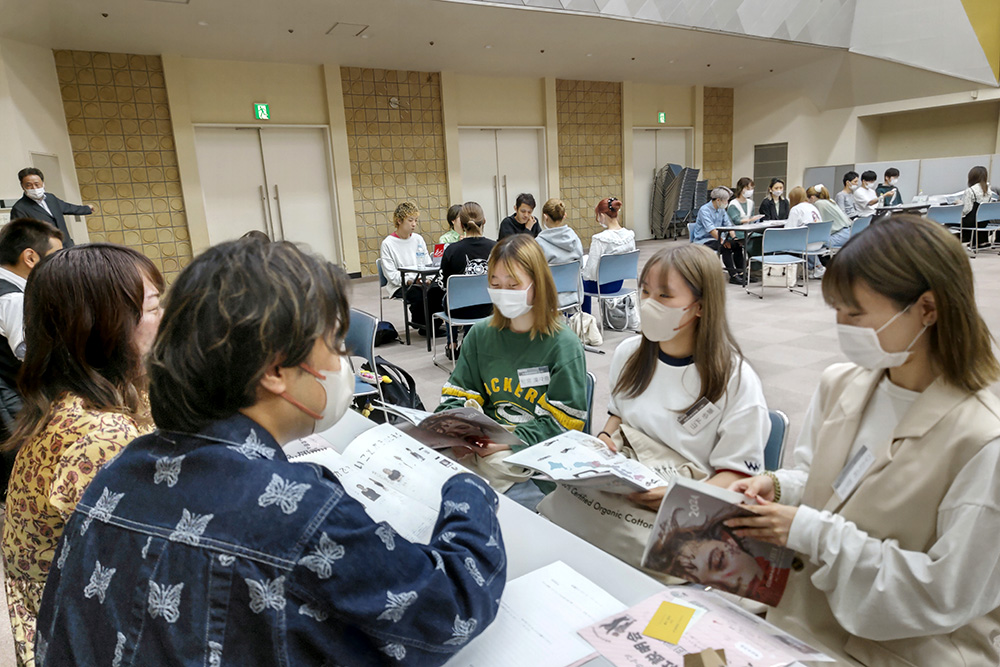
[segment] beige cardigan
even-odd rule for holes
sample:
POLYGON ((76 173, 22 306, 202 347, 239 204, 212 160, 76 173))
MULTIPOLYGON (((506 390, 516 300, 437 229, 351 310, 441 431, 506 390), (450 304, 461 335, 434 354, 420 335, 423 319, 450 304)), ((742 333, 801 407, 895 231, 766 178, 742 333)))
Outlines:
MULTIPOLYGON (((833 366, 824 372, 820 386, 820 426, 816 439, 816 447, 801 504, 837 513, 876 539, 897 541, 902 549, 927 552, 937 539, 937 510, 959 470, 988 443, 1000 436, 1000 400, 986 390, 971 395, 938 379, 922 393, 895 429, 891 446, 881 453, 849 497, 841 500, 831 487, 848 460, 866 404, 884 373, 847 364, 833 366)), ((1000 658, 988 639, 994 631, 1000 632, 1000 610, 993 611, 948 634, 888 641, 872 641, 848 634, 835 619, 825 595, 808 580, 818 567, 808 562, 802 572, 793 572, 781 604, 768 615, 768 620, 799 634, 812 635, 828 646, 840 650, 868 667, 907 665, 1000 665, 1000 658)))

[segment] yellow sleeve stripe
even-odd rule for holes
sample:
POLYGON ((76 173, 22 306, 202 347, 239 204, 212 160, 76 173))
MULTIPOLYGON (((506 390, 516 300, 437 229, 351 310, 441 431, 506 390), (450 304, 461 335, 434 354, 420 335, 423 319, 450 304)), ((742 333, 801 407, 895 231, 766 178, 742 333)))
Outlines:
POLYGON ((481 406, 483 406, 485 401, 479 393, 459 387, 449 383, 445 383, 442 389, 442 396, 452 396, 476 401, 481 406))
POLYGON ((562 426, 568 430, 573 430, 582 431, 584 427, 584 420, 575 417, 559 409, 547 400, 546 394, 539 398, 536 409, 543 410, 549 414, 562 426))

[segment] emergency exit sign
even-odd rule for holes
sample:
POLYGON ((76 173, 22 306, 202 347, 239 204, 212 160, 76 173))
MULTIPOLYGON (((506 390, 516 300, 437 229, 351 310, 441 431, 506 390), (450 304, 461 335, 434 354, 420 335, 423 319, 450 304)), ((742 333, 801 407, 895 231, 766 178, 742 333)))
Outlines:
POLYGON ((255 116, 257 120, 270 120, 269 104, 265 103, 255 103, 254 108, 255 116))
POLYGON ((658 123, 663 124, 665 124, 666 120, 666 117, 665 112, 659 112, 658 115, 658 123))

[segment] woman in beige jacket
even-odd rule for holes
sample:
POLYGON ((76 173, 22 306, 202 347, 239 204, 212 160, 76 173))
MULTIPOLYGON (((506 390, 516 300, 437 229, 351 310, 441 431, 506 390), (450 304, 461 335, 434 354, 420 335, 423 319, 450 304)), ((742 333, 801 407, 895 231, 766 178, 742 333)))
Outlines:
POLYGON ((937 224, 911 216, 896 216, 851 239, 831 262, 823 282, 824 299, 836 309, 840 346, 851 363, 834 365, 824 371, 789 467, 737 482, 731 487, 761 501, 756 517, 726 522, 740 534, 789 546, 807 557, 804 570, 792 573, 783 599, 767 618, 794 633, 816 638, 853 665, 1000 665, 1000 539, 1000 402, 987 388, 1000 374, 989 331, 976 308, 970 263, 958 241, 937 224))

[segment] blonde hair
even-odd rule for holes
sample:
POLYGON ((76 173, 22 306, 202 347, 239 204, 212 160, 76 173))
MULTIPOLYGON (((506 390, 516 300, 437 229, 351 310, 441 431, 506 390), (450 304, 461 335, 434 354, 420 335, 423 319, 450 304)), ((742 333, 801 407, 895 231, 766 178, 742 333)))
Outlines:
POLYGON ((831 261, 822 283, 823 296, 828 304, 858 307, 854 289, 859 282, 894 302, 900 310, 915 303, 928 290, 934 295, 937 320, 928 330, 930 355, 949 383, 972 393, 986 388, 1000 377, 1000 365, 992 350, 993 337, 977 308, 970 261, 960 242, 939 224, 914 215, 896 215, 881 221, 849 240, 831 261))
MULTIPOLYGON (((531 281, 534 287, 534 297, 532 308, 533 321, 530 331, 530 337, 553 335, 561 325, 557 294, 553 278, 541 248, 532 236, 527 234, 516 234, 504 238, 493 247, 488 260, 488 279, 491 280, 498 264, 502 264, 509 273, 514 274, 517 268, 521 269, 531 281)), ((510 319, 505 316, 495 307, 490 325, 499 329, 510 328, 510 319)))
POLYGON ((791 208, 803 202, 807 201, 807 197, 806 190, 800 186, 796 186, 788 193, 789 204, 791 208))
POLYGON ((413 202, 406 201, 399 204, 396 208, 394 214, 394 221, 396 226, 398 227, 400 223, 408 217, 416 215, 419 213, 419 209, 413 202))
MULTIPOLYGON (((694 362, 701 381, 699 396, 695 402, 703 397, 715 403, 725 394, 734 366, 738 368, 742 355, 728 325, 725 306, 725 284, 716 253, 701 244, 682 244, 658 251, 645 265, 640 276, 639 285, 646 285, 651 269, 659 267, 659 285, 651 286, 655 290, 662 290, 666 285, 669 269, 677 271, 701 305, 701 314, 693 324, 695 328, 694 362)), ((649 386, 656 368, 659 344, 643 336, 637 349, 626 362, 613 392, 620 393, 629 398, 642 394, 649 386)))
POLYGON ((808 188, 805 195, 810 198, 813 197, 817 197, 818 199, 829 200, 831 199, 829 192, 822 184, 808 188))
POLYGON ((556 224, 561 224, 565 217, 565 205, 561 200, 553 198, 545 202, 542 209, 544 215, 548 216, 551 221, 556 224))

